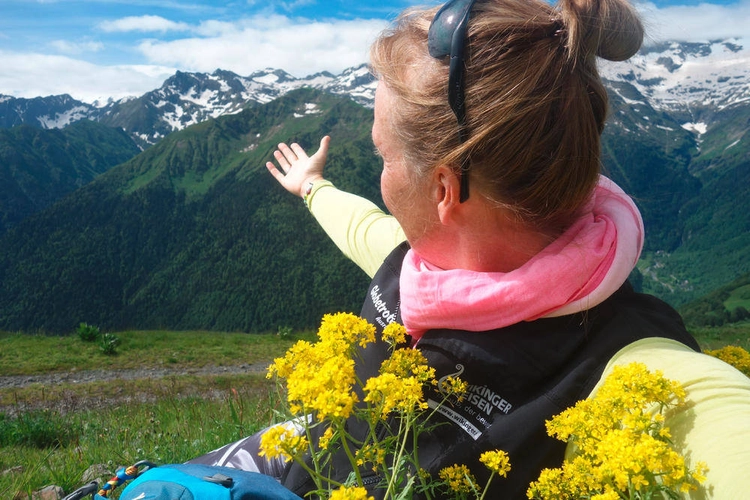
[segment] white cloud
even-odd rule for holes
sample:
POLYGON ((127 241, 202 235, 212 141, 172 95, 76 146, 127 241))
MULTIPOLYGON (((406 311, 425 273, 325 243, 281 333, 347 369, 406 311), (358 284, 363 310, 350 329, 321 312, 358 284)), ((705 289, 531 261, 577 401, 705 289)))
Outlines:
POLYGON ((65 40, 59 40, 51 42, 51 46, 61 53, 74 55, 77 54, 81 54, 87 52, 98 52, 104 49, 104 44, 100 42, 90 41, 85 41, 73 42, 65 40))
POLYGON ((324 70, 336 73, 367 61, 368 49, 375 37, 387 24, 383 20, 342 20, 326 22, 299 21, 279 16, 243 20, 236 23, 204 23, 199 31, 210 36, 185 38, 171 41, 145 41, 140 44, 140 50, 150 63, 180 67, 188 71, 212 71, 218 68, 230 70, 242 75, 247 75, 256 70, 270 67, 283 69, 291 74, 300 77, 324 70))
POLYGON ((99 28, 106 32, 156 32, 179 31, 185 31, 189 29, 189 25, 185 23, 171 21, 160 16, 148 15, 142 16, 131 16, 122 18, 112 21, 104 21, 99 24, 99 28))
POLYGON ((0 74, 0 93, 29 98, 38 96, 57 95, 66 93, 79 100, 89 102, 129 96, 139 96, 146 92, 158 87, 175 72, 175 68, 150 65, 125 65, 99 66, 71 57, 29 53, 15 53, 0 50, 0 58, 3 62, 3 70, 0 74))
MULTIPOLYGON (((89 101, 99 98, 139 95, 156 88, 176 70, 210 72, 220 68, 245 76, 267 67, 282 69, 298 77, 302 77, 325 70, 335 73, 367 61, 368 48, 378 33, 388 25, 385 20, 334 20, 319 22, 265 13, 261 15, 231 21, 205 20, 197 24, 178 23, 158 16, 127 17, 100 24, 98 36, 110 47, 105 33, 132 33, 130 46, 124 45, 120 35, 117 43, 120 53, 132 55, 133 51, 141 54, 141 65, 118 65, 116 60, 110 60, 109 65, 97 65, 83 60, 84 54, 98 50, 100 59, 106 60, 107 50, 97 42, 56 41, 52 43, 57 52, 71 57, 1 50, 0 93, 23 97, 68 93, 78 99, 89 101), (170 40, 159 40, 159 35, 170 31, 170 40), (145 40, 141 33, 148 33, 149 39, 145 40)), ((652 3, 640 4, 638 8, 643 13, 650 40, 702 41, 735 37, 747 38, 747 27, 750 23, 750 0, 742 0, 730 5, 703 4, 691 7, 681 6, 658 8, 652 3)))
POLYGON ((744 0, 737 3, 726 5, 721 5, 704 3, 694 6, 674 6, 658 8, 652 2, 640 4, 637 6, 645 19, 648 40, 657 42, 666 40, 698 42, 719 39, 724 39, 736 37, 743 38, 747 37, 750 23, 750 0, 744 0))

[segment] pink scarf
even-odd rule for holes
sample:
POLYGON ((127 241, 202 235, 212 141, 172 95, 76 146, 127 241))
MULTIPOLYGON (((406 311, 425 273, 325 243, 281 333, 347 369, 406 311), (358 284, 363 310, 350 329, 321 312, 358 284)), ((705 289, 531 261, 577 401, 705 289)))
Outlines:
POLYGON ((429 329, 442 328, 475 331, 486 331, 540 318, 566 315, 592 308, 606 299, 624 283, 639 258, 643 243, 644 228, 640 214, 632 199, 610 179, 602 175, 591 199, 576 222, 556 240, 521 267, 508 273, 480 273, 461 269, 441 270, 424 261, 411 250, 406 254, 400 279, 401 314, 404 325, 416 342, 429 329))

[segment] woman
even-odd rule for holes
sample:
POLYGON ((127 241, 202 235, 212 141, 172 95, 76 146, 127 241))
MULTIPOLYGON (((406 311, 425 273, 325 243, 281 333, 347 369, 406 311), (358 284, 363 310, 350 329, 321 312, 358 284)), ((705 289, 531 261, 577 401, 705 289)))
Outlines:
MULTIPOLYGON (((640 360, 685 384, 694 406, 670 419, 673 435, 688 454, 709 463, 708 489, 701 489, 695 497, 742 498, 749 481, 732 472, 750 465, 750 384, 738 371, 702 354, 675 311, 655 298, 634 293, 625 280, 640 256, 644 227, 634 203, 615 184, 600 175, 600 137, 607 114, 607 96, 596 69, 595 56, 623 61, 639 49, 644 32, 632 6, 621 0, 563 0, 557 8, 536 0, 453 0, 438 10, 408 11, 372 45, 371 63, 378 80, 372 138, 384 164, 380 189, 391 218, 365 200, 338 190, 322 176, 330 138, 324 138, 317 153, 310 157, 297 145, 281 145, 268 169, 285 189, 303 197, 314 216, 340 248, 373 278, 361 315, 380 328, 393 321, 401 322, 440 376, 458 373, 470 384, 470 403, 446 418, 438 436, 427 436, 419 442, 421 465, 432 473, 452 463, 466 463, 483 483, 477 458, 483 450, 500 448, 508 452, 513 467, 507 479, 493 481, 489 498, 524 498, 526 489, 542 468, 560 466, 566 446, 546 435, 544 421, 589 395, 614 364, 640 360), (716 404, 715 397, 735 397, 734 406, 716 404)), ((314 489, 303 469, 294 465, 286 470, 281 482, 300 495, 314 489)), ((368 351, 359 376, 375 372, 384 353, 376 346, 368 351)), ((349 473, 341 464, 340 479, 349 473)))

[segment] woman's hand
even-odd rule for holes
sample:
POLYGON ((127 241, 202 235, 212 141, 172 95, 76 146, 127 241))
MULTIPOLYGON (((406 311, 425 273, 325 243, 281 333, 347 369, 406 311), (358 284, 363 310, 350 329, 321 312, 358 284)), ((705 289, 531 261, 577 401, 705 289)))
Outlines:
POLYGON ((288 191, 303 198, 310 183, 324 179, 323 174, 330 140, 330 136, 324 136, 321 140, 319 150, 309 158, 301 146, 292 142, 291 147, 284 143, 279 144, 278 149, 273 153, 278 164, 278 169, 273 162, 267 162, 266 167, 278 182, 288 191))

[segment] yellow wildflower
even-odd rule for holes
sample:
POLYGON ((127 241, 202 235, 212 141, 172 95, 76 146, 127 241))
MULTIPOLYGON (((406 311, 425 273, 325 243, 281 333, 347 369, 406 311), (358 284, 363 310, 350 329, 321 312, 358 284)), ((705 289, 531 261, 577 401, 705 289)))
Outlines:
POLYGON ((489 451, 485 452, 481 455, 479 460, 491 471, 503 477, 507 477, 507 473, 510 471, 511 467, 507 453, 501 450, 496 450, 494 451, 489 451))
POLYGON ((459 402, 463 400, 468 389, 468 383, 462 379, 452 376, 448 376, 441 379, 439 383, 439 389, 442 394, 447 397, 450 396, 454 396, 459 402))
POLYGON ((386 457, 386 450, 383 448, 374 444, 368 444, 356 451, 355 459, 358 466, 363 466, 366 464, 372 464, 372 471, 377 471, 379 467, 384 466, 386 457))
POLYGON ((336 490, 331 493, 330 500, 375 500, 373 496, 368 496, 365 488, 361 487, 353 487, 343 486, 336 490))
POLYGON ((444 481, 450 490, 457 493, 468 493, 475 489, 476 480, 466 465, 455 465, 447 467, 439 471, 439 478, 444 481))
POLYGON ((575 445, 577 456, 564 462, 560 469, 543 471, 538 480, 532 484, 527 492, 528 498, 596 498, 602 500, 610 498, 631 498, 632 493, 644 498, 663 491, 675 492, 692 490, 703 479, 701 465, 692 473, 686 465, 684 458, 672 448, 668 438, 670 434, 665 422, 663 411, 684 401, 685 391, 680 385, 663 377, 660 371, 651 372, 640 362, 624 366, 616 366, 593 398, 582 401, 547 422, 548 433, 552 436, 575 445))
POLYGON ((705 474, 708 470, 708 465, 704 462, 700 461, 697 462, 694 470, 691 475, 695 481, 699 483, 703 483, 706 479, 705 474))
POLYGON ((332 428, 328 426, 324 432, 319 439, 319 447, 322 449, 327 450, 330 444, 331 439, 335 436, 332 428))
POLYGON ((749 377, 750 377, 750 353, 741 347, 740 346, 725 346, 720 349, 706 351, 706 354, 713 356, 731 365, 749 377))
POLYGON ((382 332, 382 336, 383 340, 393 346, 397 346, 406 343, 406 330, 403 326, 399 324, 394 322, 387 325, 382 332))
POLYGON ((308 443, 307 438, 303 435, 299 435, 295 430, 284 425, 276 425, 267 430, 261 437, 260 450, 259 455, 264 456, 270 459, 278 457, 282 457, 287 462, 304 454, 308 449, 308 443))
POLYGON ((419 381, 425 383, 435 378, 435 369, 428 366, 427 361, 422 352, 416 349, 405 348, 395 350, 390 357, 382 362, 380 370, 381 374, 389 373, 399 377, 414 377, 419 381))
POLYGON ((563 476, 563 469, 543 469, 538 477, 537 481, 531 483, 527 493, 527 498, 532 499, 546 499, 563 498, 563 491, 561 488, 563 476))
POLYGON ((381 417, 385 417, 390 413, 395 411, 406 413, 416 410, 423 410, 428 407, 424 400, 422 384, 417 378, 413 377, 400 378, 391 373, 384 373, 368 380, 364 388, 365 396, 364 400, 379 408, 381 417))
POLYGON ((318 333, 321 342, 334 346, 345 345, 349 346, 357 344, 363 347, 375 341, 375 327, 364 319, 350 313, 324 314, 318 333))

